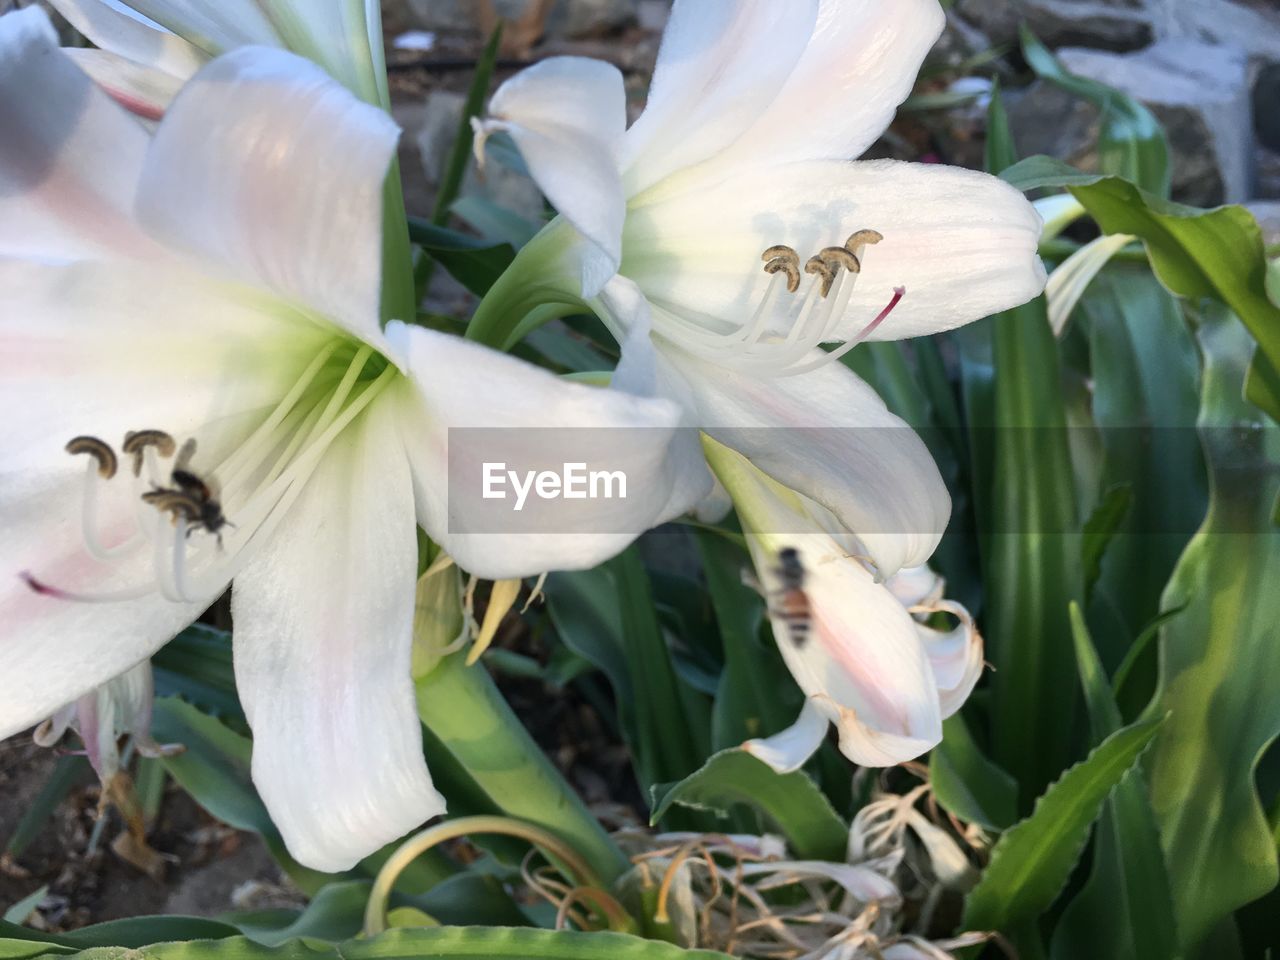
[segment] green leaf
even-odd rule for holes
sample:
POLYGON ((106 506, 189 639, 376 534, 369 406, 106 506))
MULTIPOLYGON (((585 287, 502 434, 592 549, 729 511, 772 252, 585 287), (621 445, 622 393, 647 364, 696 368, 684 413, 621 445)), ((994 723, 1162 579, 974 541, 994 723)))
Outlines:
POLYGON ((1105 173, 1124 177, 1161 196, 1167 196, 1170 188, 1170 167, 1168 145, 1160 124, 1148 109, 1128 95, 1098 82, 1071 74, 1061 64, 1024 24, 1021 29, 1022 49, 1027 63, 1040 77, 1097 106, 1100 111, 1099 167, 1105 173))
POLYGON ((1118 484, 1109 488, 1083 528, 1082 563, 1084 574, 1084 587, 1086 596, 1090 593, 1101 574, 1102 562, 1107 549, 1121 527, 1133 504, 1133 487, 1129 484, 1118 484))
POLYGON ((471 124, 472 119, 480 115, 488 92, 501 43, 502 27, 501 21, 491 35, 479 58, 468 90, 456 135, 439 185, 433 210, 432 223, 440 227, 448 222, 451 207, 458 196, 473 152, 474 134, 471 124))
MULTIPOLYGON (((1189 299, 1211 298, 1229 307, 1249 328, 1272 371, 1280 361, 1280 308, 1266 295, 1267 267, 1261 230, 1255 218, 1244 207, 1230 206, 1206 211, 1162 201, 1121 180, 1109 178, 1070 189, 1106 233, 1132 233, 1143 240, 1157 276, 1169 291, 1189 299)), ((1248 384, 1250 399, 1279 420, 1280 405, 1263 405, 1258 394, 1269 382, 1266 370, 1259 373, 1256 362, 1248 384), (1263 381, 1255 388, 1254 379, 1260 375, 1263 381)))
POLYGON ((477 296, 483 296, 515 259, 515 250, 506 243, 497 244, 454 231, 419 218, 409 217, 408 224, 410 239, 446 268, 451 275, 477 296))
POLYGON ((231 730, 218 720, 201 712, 193 706, 173 698, 163 698, 156 701, 152 721, 153 735, 161 742, 183 743, 186 748, 183 752, 161 760, 168 774, 212 816, 236 828, 260 834, 272 854, 300 888, 309 893, 317 892, 332 877, 299 865, 287 852, 283 840, 252 783, 250 768, 252 742, 231 730))
POLYGON ((145 916, 104 922, 64 933, 52 934, 32 930, 7 923, 0 923, 0 936, 8 940, 21 940, 76 949, 109 947, 124 948, 137 948, 166 941, 189 940, 210 941, 237 937, 239 932, 234 926, 218 921, 205 918, 184 916, 145 916))
POLYGON ((48 885, 43 885, 4 911, 3 920, 7 923, 22 925, 31 915, 48 894, 48 885))
MULTIPOLYGON (((1060 681, 1071 669, 1070 636, 1065 614, 1068 602, 1082 594, 1076 496, 1057 343, 1048 322, 1045 299, 1041 297, 961 333, 962 367, 973 449, 971 476, 985 583, 999 585, 987 592, 986 630, 990 658, 994 666, 991 726, 993 759, 1017 779, 1024 798, 1036 795, 1069 760, 1074 690, 1060 681)), ((986 160, 990 171, 1008 168, 1016 159, 1006 114, 998 96, 992 99, 986 160)))
POLYGON ((991 499, 983 543, 984 575, 989 588, 985 623, 993 672, 992 757, 1018 780, 1024 800, 1039 793, 1070 759, 1075 690, 1061 679, 1074 671, 1066 606, 1083 592, 1077 505, 1057 343, 1049 327, 1043 297, 994 319, 994 435, 991 499))
MULTIPOLYGON (((1179 305, 1146 268, 1115 265, 1097 279, 1081 305, 1087 322, 1093 391, 1092 411, 1105 452, 1101 481, 1104 486, 1128 485, 1136 494, 1132 507, 1106 552, 1087 613, 1103 664, 1113 669, 1140 630, 1159 613, 1162 590, 1207 507, 1207 485, 1203 457, 1194 427, 1198 406, 1200 356, 1179 305)), ((1149 694, 1155 679, 1149 676, 1144 691, 1149 694)))
POLYGON ((1000 178, 1021 191, 1026 192, 1038 189, 1068 187, 1093 184, 1103 179, 1102 175, 1083 172, 1056 158, 1043 155, 1036 155, 1002 168, 987 166, 993 172, 998 171, 1000 178))
POLYGON ((936 799, 944 808, 967 822, 975 823, 995 832, 1006 830, 1017 820, 1018 785, 1012 777, 982 754, 961 715, 957 714, 944 721, 942 742, 930 754, 930 779, 936 799))
POLYGON ((1148 762, 1152 801, 1161 830, 1185 945, 1191 954, 1232 911, 1270 891, 1280 878, 1275 842, 1254 784, 1254 771, 1261 755, 1280 733, 1280 699, 1275 694, 1275 678, 1280 675, 1280 590, 1280 537, 1270 523, 1280 483, 1280 429, 1243 402, 1239 393, 1253 345, 1235 319, 1214 309, 1202 316, 1199 333, 1206 364, 1199 429, 1211 472, 1211 504, 1205 523, 1187 548, 1165 594, 1165 607, 1187 607, 1163 628, 1158 691, 1150 712, 1172 715, 1148 762))
POLYGON ((847 844, 848 828, 810 778, 802 772, 780 774, 742 749, 729 749, 716 754, 697 772, 678 783, 655 786, 652 791, 654 804, 653 823, 664 816, 674 804, 708 811, 726 818, 734 805, 745 805, 762 815, 785 836, 796 858, 843 861, 847 844))
MULTIPOLYGON (((1115 960, 1169 960, 1179 955, 1174 909, 1166 865, 1141 769, 1128 771, 1110 798, 1097 828, 1093 860, 1088 880, 1064 912, 1054 931, 1053 950, 1055 960, 1104 955, 1115 960)), ((1071 618, 1079 671, 1088 710, 1093 741, 1097 744, 1120 728, 1121 716, 1078 605, 1072 604, 1071 618)))
POLYGON ((1008 932, 1043 914, 1053 903, 1074 868, 1104 801, 1127 771, 1133 767, 1158 730, 1161 721, 1148 721, 1127 727, 1108 738, 1083 761, 1067 770, 1037 802, 1033 814, 1003 835, 994 848, 990 862, 979 883, 966 900, 962 928, 968 930, 998 930, 1008 932))
POLYGON ((177 696, 205 712, 226 720, 244 721, 243 711, 236 691, 230 634, 205 624, 195 622, 153 655, 152 662, 157 696, 177 696))
POLYGON ((538 930, 516 928, 442 927, 430 929, 390 931, 376 938, 342 944, 341 955, 345 960, 419 960, 426 957, 447 960, 469 958, 505 958, 536 960, 724 960, 724 955, 709 951, 685 950, 667 943, 645 940, 625 934, 538 930))
MULTIPOLYGON (((525 928, 439 927, 390 930, 376 937, 330 945, 314 940, 295 940, 274 948, 240 937, 211 941, 156 943, 142 953, 144 960, 505 960, 713 960, 725 960, 725 954, 698 950, 684 950, 675 946, 618 933, 538 930, 525 928)), ((71 952, 45 943, 10 939, 0 941, 0 958, 24 958, 71 952)), ((131 955, 125 951, 94 951, 83 954, 83 960, 124 960, 131 955)))

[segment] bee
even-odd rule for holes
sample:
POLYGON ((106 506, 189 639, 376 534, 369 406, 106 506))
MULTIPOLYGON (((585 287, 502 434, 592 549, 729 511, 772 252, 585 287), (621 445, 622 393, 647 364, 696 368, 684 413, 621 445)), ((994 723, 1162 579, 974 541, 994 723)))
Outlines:
POLYGON ((772 612, 787 625, 792 642, 798 647, 803 646, 808 639, 811 623, 811 606, 809 598, 804 589, 806 573, 798 551, 792 547, 783 547, 778 554, 778 566, 773 570, 779 584, 772 612))
POLYGON ((180 518, 190 525, 187 534, 188 538, 196 529, 202 529, 216 536, 221 547, 221 530, 225 527, 234 525, 227 520, 214 490, 209 483, 190 469, 189 462, 195 451, 195 440, 187 440, 179 452, 171 477, 172 487, 156 487, 142 495, 142 499, 163 512, 168 512, 175 521, 180 518))

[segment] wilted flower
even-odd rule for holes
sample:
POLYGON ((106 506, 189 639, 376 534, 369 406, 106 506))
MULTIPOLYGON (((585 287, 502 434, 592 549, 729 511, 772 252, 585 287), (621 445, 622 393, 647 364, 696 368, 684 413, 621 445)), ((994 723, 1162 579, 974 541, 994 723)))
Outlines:
POLYGON ((158 744, 151 735, 151 716, 154 699, 152 668, 149 661, 145 661, 60 708, 36 728, 34 742, 43 747, 55 747, 70 729, 81 737, 87 758, 104 785, 110 784, 121 769, 118 742, 122 735, 129 735, 140 755, 151 758, 170 756, 182 750, 181 744, 158 744))
POLYGON ((908 92, 945 19, 936 0, 675 0, 644 114, 627 130, 623 80, 610 64, 579 58, 550 58, 513 77, 495 93, 476 145, 498 131, 510 134, 559 217, 528 245, 473 320, 473 336, 497 340, 514 332, 511 320, 544 303, 590 304, 624 347, 617 385, 674 396, 686 407, 690 422, 748 457, 769 475, 830 509, 862 542, 883 575, 927 561, 950 514, 949 496, 924 445, 900 440, 887 460, 878 433, 903 426, 836 357, 860 341, 911 337, 942 331, 1024 302, 1042 291, 1045 273, 1036 255, 1040 218, 1019 192, 991 176, 956 168, 889 161, 848 162, 875 142, 908 92), (830 355, 820 348, 825 342, 844 345, 830 355))
MULTIPOLYGON (((680 415, 675 405, 575 384, 464 340, 398 321, 379 328, 382 186, 399 131, 383 111, 360 102, 316 67, 284 51, 246 47, 211 62, 183 88, 153 137, 62 55, 45 14, 32 8, 0 18, 0 290, 0 402, 9 413, 0 427, 0 570, 0 737, 19 731, 141 663, 236 581, 232 599, 237 687, 254 734, 254 779, 295 858, 317 869, 342 869, 444 808, 424 765, 410 672, 418 523, 465 569, 490 579, 593 566, 658 520, 687 508, 669 475, 667 448, 680 415), (610 506, 608 534, 541 536, 468 533, 470 517, 448 494, 447 454, 468 452, 466 439, 449 442, 449 427, 548 426, 643 428, 592 434, 635 485, 635 496, 610 506)), ((505 434, 512 460, 543 442, 515 429, 505 434)))

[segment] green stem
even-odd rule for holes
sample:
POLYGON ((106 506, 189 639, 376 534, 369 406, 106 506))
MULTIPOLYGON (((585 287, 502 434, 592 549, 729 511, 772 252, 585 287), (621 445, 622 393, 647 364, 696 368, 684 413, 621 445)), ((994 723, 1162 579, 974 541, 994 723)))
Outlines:
POLYGON ((512 263, 502 274, 478 305, 467 328, 466 337, 499 350, 508 350, 536 325, 575 312, 592 310, 580 298, 565 288, 566 282, 572 283, 559 262, 570 239, 570 229, 561 221, 554 221, 521 249, 512 263))
POLYGON ((465 654, 454 654, 444 659, 437 668, 416 682, 419 716, 499 808, 508 815, 544 829, 574 848, 606 884, 611 884, 630 866, 627 858, 536 744, 502 697, 483 665, 464 666, 465 654))

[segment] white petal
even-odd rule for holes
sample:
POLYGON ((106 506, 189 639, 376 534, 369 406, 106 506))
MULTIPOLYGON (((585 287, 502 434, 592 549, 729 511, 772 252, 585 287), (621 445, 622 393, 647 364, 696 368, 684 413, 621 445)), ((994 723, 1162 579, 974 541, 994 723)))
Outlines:
POLYGON ((750 740, 743 744, 742 748, 781 774, 793 772, 801 768, 822 745, 830 725, 828 718, 820 708, 810 700, 806 700, 798 719, 792 726, 770 737, 750 740))
POLYGON ((941 600, 945 587, 945 580, 933 571, 926 564, 914 567, 906 568, 886 580, 885 585, 905 607, 910 608, 926 604, 931 604, 941 600))
POLYGON ((101 49, 145 67, 151 67, 178 80, 189 78, 207 61, 208 55, 180 37, 134 11, 118 0, 52 0, 52 5, 81 33, 101 49))
MULTIPOLYGON (((903 568, 923 564, 936 548, 949 519, 950 497, 928 450, 913 430, 889 411, 873 390, 842 364, 830 364, 796 377, 761 378, 745 375, 671 349, 662 354, 665 366, 681 379, 696 406, 696 424, 721 443, 740 452, 760 470, 830 510, 845 529, 855 534, 886 577, 903 568)), ((769 533, 785 534, 793 531, 781 529, 769 533)))
POLYGON ((58 50, 56 37, 43 10, 33 7, 0 17, 0 180, 0 254, 52 259, 109 256, 158 257, 162 251, 133 223, 132 210, 148 138, 144 127, 100 90, 58 50))
POLYGON ((581 252, 583 297, 594 297, 617 269, 621 259, 622 232, 626 204, 616 158, 626 123, 625 94, 621 73, 611 64, 579 57, 553 57, 520 72, 500 86, 489 104, 490 119, 478 125, 477 153, 482 157, 485 136, 500 129, 508 132, 516 142, 532 176, 553 206, 589 241, 589 248, 581 252))
POLYGON ((711 158, 739 137, 778 94, 809 40, 817 12, 817 0, 676 0, 665 32, 644 113, 627 133, 623 165, 627 172, 627 193, 632 196, 674 172, 711 158))
POLYGON ((126 0, 110 3, 117 8, 125 6, 184 38, 210 57, 246 45, 281 43, 281 39, 257 0, 126 0))
POLYGON ((897 106, 910 94, 922 61, 943 30, 945 19, 937 0, 822 0, 815 29, 793 72, 778 95, 750 129, 717 163, 726 165, 765 165, 803 160, 856 158, 872 145, 893 119, 897 106))
MULTIPOLYGON (((810 603, 811 624, 806 639, 797 643, 783 617, 773 616, 774 635, 789 669, 812 703, 838 727, 842 752, 854 762, 866 766, 891 766, 921 755, 941 740, 941 721, 937 685, 914 622, 894 596, 856 560, 844 557, 825 535, 797 534, 789 544, 798 550, 807 573, 804 587, 810 603)), ((757 556, 758 567, 770 559, 757 556)))
POLYGON ((1061 337, 1075 308, 1097 275, 1115 255, 1137 238, 1124 234, 1112 234, 1099 237, 1077 250, 1057 267, 1049 278, 1045 291, 1050 325, 1056 337, 1061 337))
MULTIPOLYGON (((0 260, 0 405, 11 413, 0 420, 0 682, 0 738, 22 729, 142 661, 199 614, 207 603, 173 604, 156 597, 132 602, 89 605, 37 595, 19 578, 23 570, 64 590, 107 592, 155 580, 152 552, 145 548, 108 566, 93 559, 84 548, 81 508, 86 466, 84 458, 68 456, 62 446, 75 435, 97 435, 117 448, 126 430, 159 428, 181 437, 200 434, 202 449, 236 441, 247 417, 275 404, 302 365, 311 334, 305 321, 281 322, 221 288, 171 269, 159 274, 141 265, 82 263, 60 267, 0 260)), ((126 540, 135 528, 136 501, 124 463, 120 476, 102 486, 98 531, 107 546, 126 540)))
POLYGON ((306 866, 329 872, 340 871, 445 809, 425 766, 410 670, 417 555, 410 474, 396 431, 393 406, 377 403, 337 439, 269 544, 236 580, 233 593, 236 684, 254 733, 253 779, 292 855, 306 866))
POLYGON ((943 611, 956 617, 959 623, 952 631, 938 631, 922 625, 918 628, 938 686, 943 719, 955 714, 968 698, 984 670, 984 642, 971 616, 963 606, 951 601, 938 601, 926 606, 927 611, 943 611))
POLYGON ((705 468, 694 482, 681 458, 669 456, 679 433, 680 408, 668 401, 565 381, 537 368, 465 340, 420 328, 388 325, 388 338, 405 341, 406 364, 414 380, 401 391, 404 442, 411 454, 420 524, 467 571, 487 579, 506 579, 548 571, 589 568, 616 554, 643 531, 692 508, 711 488, 705 468), (528 497, 522 512, 513 512, 515 500, 510 483, 503 487, 507 499, 484 499, 483 464, 502 463, 522 474, 529 470, 561 471, 566 463, 583 464, 586 471, 620 471, 626 475, 626 498, 571 500, 528 497))
POLYGON ((945 166, 882 161, 847 163, 826 161, 791 165, 738 175, 724 182, 632 210, 627 221, 622 272, 637 282, 651 300, 675 311, 691 310, 743 324, 763 297, 772 278, 761 269, 761 252, 776 243, 791 246, 805 259, 825 247, 842 245, 852 232, 865 228, 880 231, 885 240, 867 249, 839 338, 854 338, 890 302, 896 287, 905 287, 906 297, 868 339, 900 339, 946 330, 1028 301, 1043 290, 1046 275, 1036 252, 1041 218, 1017 190, 986 174, 945 166))
MULTIPOLYGON (((744 876, 776 876, 778 881, 815 877, 833 880, 854 897, 865 903, 879 902, 891 904, 901 902, 901 893, 891 880, 867 866, 856 864, 842 864, 823 861, 788 861, 780 863, 743 863, 740 868, 744 876)), ((772 881, 763 881, 759 886, 764 887, 775 885, 772 881)))
POLYGON ((64 48, 65 54, 114 100, 131 113, 145 120, 158 121, 183 84, 183 79, 156 69, 142 65, 104 50, 89 48, 64 48))
POLYGON ((318 311, 376 347, 383 343, 378 324, 381 277, 383 181, 398 138, 398 128, 383 111, 361 102, 308 61, 276 49, 244 48, 216 59, 187 84, 168 110, 147 156, 138 203, 139 217, 153 233, 225 267, 235 276, 318 311))

